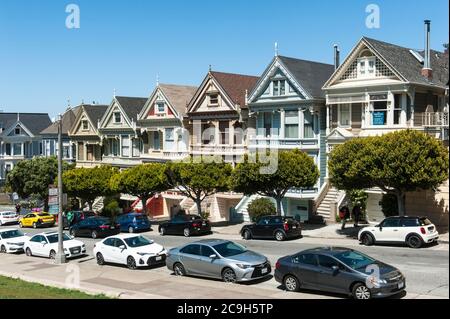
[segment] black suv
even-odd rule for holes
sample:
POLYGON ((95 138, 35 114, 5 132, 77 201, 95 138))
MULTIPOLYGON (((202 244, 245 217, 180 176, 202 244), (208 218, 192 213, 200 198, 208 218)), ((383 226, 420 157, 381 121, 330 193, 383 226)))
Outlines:
POLYGON ((282 241, 288 239, 301 237, 301 224, 292 217, 274 216, 263 216, 255 223, 248 225, 244 225, 241 230, 240 233, 243 238, 247 240, 254 238, 266 238, 275 239, 278 241, 282 241))
POLYGON ((211 226, 208 220, 204 220, 201 216, 195 215, 177 215, 171 220, 167 222, 161 223, 159 226, 159 233, 164 236, 165 235, 184 235, 186 238, 192 235, 211 234, 211 226))

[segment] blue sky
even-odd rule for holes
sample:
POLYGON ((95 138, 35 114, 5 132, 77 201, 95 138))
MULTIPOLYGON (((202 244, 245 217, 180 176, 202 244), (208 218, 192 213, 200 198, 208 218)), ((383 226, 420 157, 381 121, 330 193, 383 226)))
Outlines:
POLYGON ((432 48, 441 50, 443 43, 448 42, 448 0, 317 0, 313 1, 287 0, 70 0, 0 0, 0 109, 6 112, 48 112, 52 117, 65 109, 69 96, 73 105, 83 101, 110 104, 115 88, 118 95, 148 97, 155 85, 158 73, 162 83, 200 85, 211 63, 213 70, 256 75, 260 75, 274 55, 274 42, 278 41, 280 54, 310 60, 333 63, 333 43, 339 43, 344 57, 362 35, 421 50, 424 42, 423 19, 432 19, 432 48), (67 29, 65 23, 67 16, 65 9, 69 3, 78 4, 81 12, 81 29, 67 29), (381 11, 380 29, 367 29, 365 22, 367 15, 365 8, 371 3, 377 4, 381 11))

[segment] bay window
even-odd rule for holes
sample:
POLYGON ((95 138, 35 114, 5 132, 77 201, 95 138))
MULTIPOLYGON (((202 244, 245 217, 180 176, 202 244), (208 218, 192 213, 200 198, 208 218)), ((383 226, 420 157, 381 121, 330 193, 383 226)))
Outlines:
POLYGON ((140 139, 133 139, 132 142, 132 147, 133 145, 132 152, 133 152, 132 156, 135 157, 139 157, 141 152, 141 148, 142 144, 140 139))
POLYGON ((125 157, 129 157, 130 155, 130 137, 128 136, 122 136, 122 156, 125 157))
POLYGON ((299 138, 299 126, 298 121, 299 123, 299 118, 298 111, 286 111, 285 114, 285 138, 299 138))
POLYGON ((22 152, 22 143, 14 143, 13 146, 13 156, 18 156, 23 155, 22 152))
POLYGON ((338 106, 338 118, 339 126, 344 127, 350 127, 351 125, 351 105, 349 104, 342 104, 338 106))
POLYGON ((302 114, 304 114, 304 138, 314 138, 314 116, 311 112, 307 111, 306 111, 302 114))

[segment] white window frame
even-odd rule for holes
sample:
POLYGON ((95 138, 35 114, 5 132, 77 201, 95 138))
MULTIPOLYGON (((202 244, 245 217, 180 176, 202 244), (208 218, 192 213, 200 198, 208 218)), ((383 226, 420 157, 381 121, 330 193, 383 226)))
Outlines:
POLYGON ((115 124, 122 124, 122 116, 121 112, 117 111, 113 112, 114 125, 115 124), (117 121, 116 115, 119 114, 120 121, 117 121))
POLYGON ((82 121, 81 119, 81 130, 84 131, 89 131, 89 121, 87 119, 83 119, 82 121), (84 124, 86 123, 87 125, 85 126, 87 126, 85 129, 84 124))
POLYGON ((357 59, 357 78, 363 79, 366 78, 372 78, 376 77, 376 57, 372 56, 374 57, 362 57, 357 59), (364 65, 364 72, 363 74, 361 73, 363 69, 362 68, 362 61, 364 65), (369 67, 371 62, 373 63, 373 68, 369 67))
POLYGON ((21 135, 21 131, 22 131, 20 127, 16 127, 15 130, 15 135, 21 135), (17 132, 18 130, 18 134, 17 132))
POLYGON ((209 93, 208 100, 208 106, 212 106, 215 107, 219 105, 220 97, 218 93, 211 93, 210 95, 209 93), (215 103, 212 102, 212 96, 217 96, 217 102, 215 103))
POLYGON ((346 104, 339 104, 338 107, 338 127, 346 128, 350 128, 352 125, 352 104, 350 103, 346 104), (349 112, 349 124, 347 125, 342 124, 341 121, 341 107, 343 106, 348 106, 349 112))
POLYGON ((277 97, 286 96, 287 94, 287 86, 289 86, 288 81, 287 83, 286 79, 275 79, 277 80, 272 80, 272 96, 277 97), (284 81, 284 91, 282 95, 281 93, 282 81, 283 83, 284 81))
POLYGON ((162 101, 158 102, 156 102, 155 105, 155 114, 165 114, 166 112, 166 106, 164 102, 162 101), (163 105, 161 106, 163 106, 163 111, 160 111, 159 106, 163 105))

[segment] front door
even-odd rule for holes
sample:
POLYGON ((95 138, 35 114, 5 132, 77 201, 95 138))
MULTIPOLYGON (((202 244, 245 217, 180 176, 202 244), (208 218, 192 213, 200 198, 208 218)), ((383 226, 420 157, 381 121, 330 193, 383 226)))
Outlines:
POLYGON ((201 259, 202 258, 200 245, 196 244, 192 244, 185 247, 181 250, 182 255, 181 255, 180 259, 187 272, 190 274, 194 274, 201 275, 201 268, 203 263, 201 259))
POLYGON ((201 249, 201 264, 199 270, 199 274, 210 277, 220 277, 221 275, 222 266, 219 257, 216 252, 212 251, 214 250, 208 246, 202 244, 201 249), (217 255, 217 258, 210 258, 211 255, 217 255))
POLYGON ((328 256, 322 255, 318 255, 319 268, 318 279, 318 284, 320 288, 327 291, 336 292, 348 292, 348 288, 352 284, 352 279, 346 268, 341 264, 334 259, 328 256), (332 267, 336 265, 339 269, 339 272, 335 272, 332 267))
POLYGON ((389 218, 384 221, 379 229, 378 233, 379 235, 376 239, 376 240, 381 241, 386 241, 390 242, 394 241, 398 241, 401 236, 401 231, 400 233, 401 228, 400 221, 398 218, 389 218))
POLYGON ((292 271, 300 281, 300 285, 304 285, 311 288, 316 288, 319 269, 318 268, 318 264, 316 255, 312 254, 300 254, 292 258, 293 262, 292 271))

